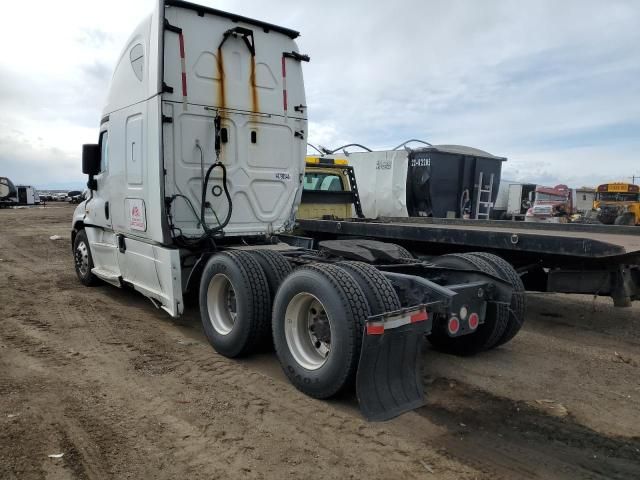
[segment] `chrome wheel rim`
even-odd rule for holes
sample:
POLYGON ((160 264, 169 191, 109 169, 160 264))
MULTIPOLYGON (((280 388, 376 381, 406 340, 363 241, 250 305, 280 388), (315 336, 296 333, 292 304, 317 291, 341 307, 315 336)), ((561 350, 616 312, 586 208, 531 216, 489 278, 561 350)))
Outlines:
POLYGON ((77 246, 75 252, 75 259, 76 267, 79 273, 84 277, 89 273, 89 253, 87 245, 84 241, 80 241, 77 246))
POLYGON ((304 292, 294 296, 287 306, 285 317, 285 336, 288 347, 296 362, 307 370, 317 370, 327 362, 331 351, 331 321, 323 305, 314 295, 304 292))
POLYGON ((230 279, 222 273, 214 275, 209 284, 207 292, 207 306, 209 321, 216 332, 222 335, 228 335, 232 330, 235 324, 237 316, 237 307, 236 294, 230 279))

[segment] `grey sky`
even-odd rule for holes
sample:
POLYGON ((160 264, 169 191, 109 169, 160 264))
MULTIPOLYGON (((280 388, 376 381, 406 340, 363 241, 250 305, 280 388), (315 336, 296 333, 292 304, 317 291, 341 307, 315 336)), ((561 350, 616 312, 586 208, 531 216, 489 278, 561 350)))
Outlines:
MULTIPOLYGON (((390 148, 409 138, 420 138, 435 143, 460 143, 510 158, 503 170, 506 177, 548 184, 565 183, 575 186, 624 179, 640 172, 640 54, 640 3, 636 1, 393 1, 224 1, 198 0, 204 4, 300 30, 299 49, 313 58, 304 68, 312 142, 334 147, 355 141, 376 148, 390 148)), ((116 0, 108 2, 70 0, 63 2, 13 2, 3 7, 4 26, 0 33, 0 174, 21 183, 48 184, 80 181, 80 144, 96 141, 99 118, 113 65, 131 30, 153 6, 153 0, 116 0)))

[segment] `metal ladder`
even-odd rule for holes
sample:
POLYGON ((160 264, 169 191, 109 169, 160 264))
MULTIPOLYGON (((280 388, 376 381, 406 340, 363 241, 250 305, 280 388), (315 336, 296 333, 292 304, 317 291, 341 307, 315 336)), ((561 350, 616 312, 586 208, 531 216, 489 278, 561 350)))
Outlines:
POLYGON ((479 181, 475 205, 475 213, 474 218, 478 219, 482 218, 489 219, 491 210, 493 206, 492 197, 492 193, 494 181, 494 176, 493 172, 490 176, 488 189, 484 189, 484 178, 483 172, 479 172, 479 181), (483 201, 483 194, 487 194, 488 198, 483 201))

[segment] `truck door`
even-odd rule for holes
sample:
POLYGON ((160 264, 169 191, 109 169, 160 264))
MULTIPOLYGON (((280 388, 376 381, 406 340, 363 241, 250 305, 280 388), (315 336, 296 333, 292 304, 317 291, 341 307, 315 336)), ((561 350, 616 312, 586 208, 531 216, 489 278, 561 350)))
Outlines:
POLYGON ((85 221, 87 234, 90 244, 95 267, 94 272, 97 276, 110 283, 119 284, 120 272, 118 266, 116 252, 117 247, 116 238, 112 226, 112 221, 110 192, 113 181, 109 166, 109 141, 108 124, 103 124, 99 142, 101 153, 101 171, 95 178, 98 188, 92 192, 92 196, 87 205, 87 211, 85 221))

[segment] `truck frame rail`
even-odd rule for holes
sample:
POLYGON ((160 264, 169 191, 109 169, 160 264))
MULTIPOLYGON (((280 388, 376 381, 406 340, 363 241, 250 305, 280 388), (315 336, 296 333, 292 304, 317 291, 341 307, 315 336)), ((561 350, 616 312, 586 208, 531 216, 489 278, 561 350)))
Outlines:
POLYGON ((640 229, 635 227, 579 224, 545 224, 510 221, 382 217, 377 219, 311 220, 299 220, 298 225, 302 234, 322 239, 345 238, 365 238, 395 242, 408 248, 418 255, 438 255, 444 252, 487 251, 503 257, 518 269, 528 290, 570 293, 585 293, 612 297, 616 306, 629 306, 631 301, 640 299, 640 229))

